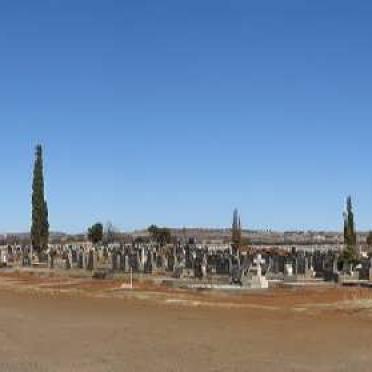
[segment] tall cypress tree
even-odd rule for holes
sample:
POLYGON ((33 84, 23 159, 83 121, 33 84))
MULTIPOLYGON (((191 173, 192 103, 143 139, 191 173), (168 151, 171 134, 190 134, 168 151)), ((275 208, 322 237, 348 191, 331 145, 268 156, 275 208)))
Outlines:
POLYGON ((49 237, 48 206, 45 199, 44 188, 43 163, 43 150, 41 145, 37 145, 36 149, 33 178, 32 195, 32 218, 31 237, 33 249, 40 254, 47 249, 49 237))
POLYGON ((357 257, 357 240, 355 223, 351 197, 349 196, 347 199, 346 207, 346 211, 344 214, 344 247, 343 258, 345 262, 351 263, 355 261, 357 257))
POLYGON ((241 230, 241 222, 238 210, 236 209, 235 208, 233 216, 232 231, 232 240, 234 248, 239 249, 241 244, 241 239, 242 235, 241 230))

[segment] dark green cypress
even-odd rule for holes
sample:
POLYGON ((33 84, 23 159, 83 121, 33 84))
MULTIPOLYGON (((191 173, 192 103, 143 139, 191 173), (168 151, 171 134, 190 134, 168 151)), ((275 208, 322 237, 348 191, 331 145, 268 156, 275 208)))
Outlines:
POLYGON ((31 238, 33 248, 39 255, 48 248, 49 234, 48 209, 47 203, 45 199, 44 188, 43 161, 43 150, 41 144, 36 147, 35 161, 33 177, 32 196, 32 217, 31 238))
POLYGON ((344 248, 343 257, 345 262, 349 263, 353 263, 357 258, 357 240, 355 223, 351 197, 348 197, 347 200, 346 211, 344 214, 344 248))
POLYGON ((234 248, 238 249, 240 248, 242 235, 241 228, 241 223, 239 213, 237 209, 235 209, 233 214, 232 233, 232 241, 234 248))

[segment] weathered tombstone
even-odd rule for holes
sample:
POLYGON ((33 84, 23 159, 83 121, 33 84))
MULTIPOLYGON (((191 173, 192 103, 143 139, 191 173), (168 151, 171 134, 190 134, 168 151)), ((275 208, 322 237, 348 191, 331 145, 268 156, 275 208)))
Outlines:
POLYGON ((83 269, 84 267, 84 254, 82 250, 80 250, 78 254, 78 267, 79 269, 83 269))
POLYGON ((233 271, 233 263, 231 255, 229 253, 228 262, 229 270, 229 274, 232 275, 233 271))
POLYGON ((120 252, 122 253, 118 256, 120 257, 119 262, 120 260, 119 269, 121 271, 125 271, 125 257, 124 252, 120 252))
POLYGON ((251 278, 248 277, 243 275, 241 282, 243 286, 245 286, 254 289, 268 289, 269 287, 269 283, 265 276, 262 275, 262 265, 266 263, 267 262, 263 259, 261 254, 258 254, 256 258, 253 260, 254 266, 255 264, 254 273, 251 278))
POLYGON ((113 268, 115 264, 116 267, 116 260, 113 253, 110 251, 108 251, 107 258, 107 262, 110 268, 113 268))
POLYGON ((50 269, 54 269, 54 256, 52 252, 50 251, 49 251, 47 256, 48 258, 48 268, 50 269))
POLYGON ((290 277, 294 276, 293 275, 293 264, 291 263, 286 263, 284 268, 284 272, 285 276, 290 277))
POLYGON ((274 255, 276 256, 273 256, 273 271, 275 274, 279 274, 280 272, 280 260, 278 255, 274 255))
POLYGON ((177 248, 178 247, 174 246, 173 255, 173 271, 175 271, 177 266, 178 266, 177 248))
POLYGON ((197 255, 195 250, 194 249, 191 255, 192 263, 192 269, 195 270, 195 267, 197 255))
MULTIPOLYGON (((135 257, 135 263, 134 265, 137 271, 139 272, 143 272, 142 261, 141 255, 141 251, 139 250, 137 250, 135 257)), ((131 265, 132 267, 134 266, 132 265, 131 265)))
POLYGON ((32 252, 31 254, 28 247, 23 247, 22 252, 22 266, 30 266, 31 264, 31 258, 32 252))
POLYGON ((296 256, 295 259, 295 272, 297 276, 304 275, 306 270, 306 261, 305 256, 303 252, 299 252, 296 256))
POLYGON ((116 259, 116 263, 117 261, 116 268, 119 272, 121 269, 121 254, 118 254, 117 252, 116 259))
POLYGON ((92 251, 93 257, 93 269, 94 271, 97 267, 98 263, 98 253, 95 249, 92 251))
POLYGON ((129 257, 130 256, 126 255, 124 257, 124 270, 127 274, 130 270, 129 263, 129 257))
POLYGON ((4 249, 1 249, 0 252, 0 267, 5 266, 3 267, 7 266, 8 260, 8 251, 4 249))
POLYGON ((152 273, 153 268, 152 261, 152 253, 149 249, 147 252, 147 259, 145 264, 144 265, 144 271, 147 273, 152 273))
POLYGON ((72 269, 73 267, 73 255, 71 250, 69 250, 68 253, 67 258, 68 256, 69 268, 72 269))
POLYGON ((162 270, 165 271, 169 271, 169 263, 168 258, 165 254, 163 255, 162 256, 162 270))
POLYGON ((311 264, 309 266, 309 260, 308 256, 305 256, 305 278, 307 279, 311 279, 315 277, 315 272, 311 264))
POLYGON ((333 271, 332 269, 333 274, 337 274, 339 272, 338 269, 338 257, 334 256, 333 259, 333 271))
POLYGON ((202 277, 205 278, 207 277, 208 263, 206 254, 204 254, 203 257, 201 268, 202 273, 202 277))
POLYGON ((109 257, 112 257, 108 260, 111 261, 111 265, 110 265, 113 271, 116 271, 118 267, 117 266, 117 254, 115 250, 109 257))
POLYGON ((140 257, 140 272, 144 272, 145 266, 145 249, 143 245, 141 246, 140 257))
POLYGON ((77 264, 78 260, 78 257, 76 249, 75 249, 71 251, 72 255, 72 262, 75 264, 77 264))
POLYGON ((89 250, 87 257, 87 265, 86 269, 89 271, 93 271, 94 269, 94 255, 93 250, 89 250))
POLYGON ((83 269, 86 270, 87 270, 88 266, 88 254, 84 249, 83 254, 83 269))

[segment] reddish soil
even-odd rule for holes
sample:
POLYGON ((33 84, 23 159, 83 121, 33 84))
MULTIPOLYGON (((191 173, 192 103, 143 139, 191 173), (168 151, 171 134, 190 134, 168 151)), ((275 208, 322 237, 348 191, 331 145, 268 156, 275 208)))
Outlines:
POLYGON ((265 293, 227 294, 173 290, 147 282, 135 284, 135 291, 118 291, 120 281, 94 281, 88 278, 74 278, 65 276, 43 277, 22 273, 1 273, 0 278, 0 371, 228 371, 371 371, 372 359, 371 347, 372 335, 370 299, 372 291, 338 288, 276 289, 265 293))

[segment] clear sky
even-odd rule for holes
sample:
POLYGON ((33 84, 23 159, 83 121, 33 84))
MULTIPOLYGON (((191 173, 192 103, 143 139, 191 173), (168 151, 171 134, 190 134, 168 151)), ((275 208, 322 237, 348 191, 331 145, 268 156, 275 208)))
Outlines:
POLYGON ((372 1, 238 0, 147 0, 124 1, 102 0, 2 0, 0 4, 0 113, 1 143, 0 232, 29 230, 31 182, 34 147, 39 142, 45 146, 45 177, 52 229, 78 233, 96 221, 109 221, 123 230, 145 227, 152 223, 170 226, 230 226, 234 206, 240 209, 244 226, 253 229, 342 229, 342 212, 345 198, 349 193, 353 197, 358 228, 372 229, 372 1))

